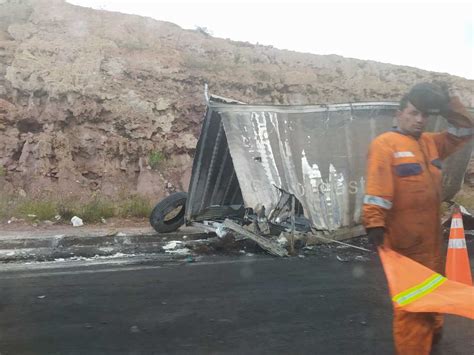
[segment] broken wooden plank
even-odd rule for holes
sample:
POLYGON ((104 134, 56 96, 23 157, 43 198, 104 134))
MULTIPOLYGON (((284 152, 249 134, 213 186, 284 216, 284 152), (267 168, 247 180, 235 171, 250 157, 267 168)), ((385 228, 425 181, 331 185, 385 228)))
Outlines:
POLYGON ((224 223, 223 223, 226 228, 230 229, 239 234, 254 241, 261 247, 268 252, 273 255, 282 257, 284 256, 288 256, 287 250, 281 247, 281 246, 274 242, 261 236, 251 232, 247 230, 238 224, 229 219, 225 219, 224 223))

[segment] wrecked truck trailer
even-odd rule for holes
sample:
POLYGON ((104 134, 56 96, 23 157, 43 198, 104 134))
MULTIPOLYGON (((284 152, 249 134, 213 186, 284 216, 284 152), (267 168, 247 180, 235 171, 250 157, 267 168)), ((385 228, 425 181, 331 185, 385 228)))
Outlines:
MULTIPOLYGON (((220 228, 224 219, 233 219, 241 224, 254 223, 258 234, 278 235, 282 231, 300 230, 304 232, 322 231, 337 239, 362 235, 361 212, 365 183, 366 157, 370 142, 379 134, 392 129, 398 102, 373 102, 324 105, 288 106, 250 105, 217 97, 210 97, 193 164, 191 181, 184 209, 180 213, 181 223, 196 225, 208 229, 220 228)), ((444 200, 450 200, 460 189, 472 149, 472 141, 443 163, 443 188, 444 200)), ((447 123, 443 117, 432 117, 426 130, 437 131, 447 128, 447 123)))

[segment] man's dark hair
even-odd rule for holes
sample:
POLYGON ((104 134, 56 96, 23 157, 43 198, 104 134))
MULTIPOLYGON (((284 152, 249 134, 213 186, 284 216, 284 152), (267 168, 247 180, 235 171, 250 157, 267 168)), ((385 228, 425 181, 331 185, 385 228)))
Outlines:
POLYGON ((448 104, 449 100, 449 93, 446 84, 437 84, 425 82, 414 85, 409 92, 404 95, 400 101, 399 106, 399 110, 405 109, 408 105, 409 102, 419 111, 429 114, 438 114, 442 108, 448 104))

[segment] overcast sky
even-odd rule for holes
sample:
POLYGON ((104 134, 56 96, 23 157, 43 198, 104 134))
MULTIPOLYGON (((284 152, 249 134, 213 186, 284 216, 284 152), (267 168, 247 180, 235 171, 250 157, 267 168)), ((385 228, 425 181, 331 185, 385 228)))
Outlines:
POLYGON ((172 22, 186 29, 194 29, 198 26, 207 28, 217 37, 266 45, 272 45, 277 48, 319 54, 336 54, 353 58, 366 59, 395 64, 412 66, 432 71, 445 72, 474 80, 474 3, 470 1, 436 2, 431 1, 413 2, 400 0, 396 3, 381 1, 371 3, 341 2, 302 1, 293 3, 282 1, 243 0, 238 2, 229 0, 203 2, 199 1, 121 0, 67 0, 73 4, 107 10, 147 16, 160 20, 172 22))

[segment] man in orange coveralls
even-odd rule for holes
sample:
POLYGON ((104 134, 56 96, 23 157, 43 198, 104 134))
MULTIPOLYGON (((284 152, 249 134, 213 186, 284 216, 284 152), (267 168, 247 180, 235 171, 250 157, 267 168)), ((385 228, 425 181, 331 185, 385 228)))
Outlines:
MULTIPOLYGON (((439 273, 443 273, 442 236, 440 220, 440 213, 442 178, 442 161, 472 138, 474 120, 457 97, 450 97, 446 85, 422 83, 414 86, 402 99, 396 115, 398 127, 377 137, 371 144, 368 157, 366 192, 363 209, 363 222, 371 243, 376 246, 382 245, 390 248, 414 260, 439 273), (440 133, 423 133, 429 114, 440 114, 448 120, 448 130, 440 133)), ((443 320, 441 315, 436 313, 413 313, 394 310, 393 333, 397 353, 405 355, 416 354, 429 354, 432 346, 440 340, 443 320)))

